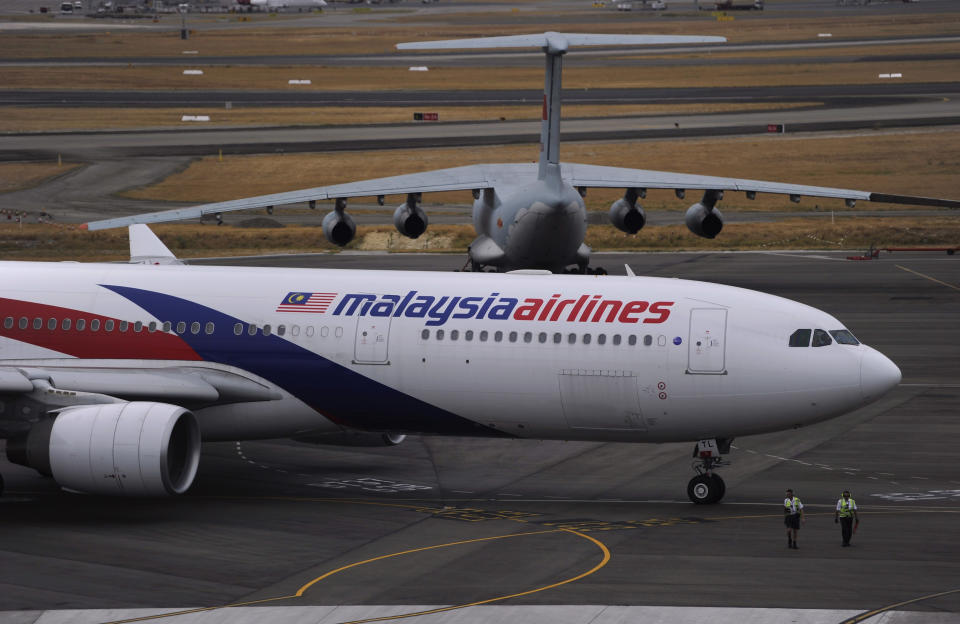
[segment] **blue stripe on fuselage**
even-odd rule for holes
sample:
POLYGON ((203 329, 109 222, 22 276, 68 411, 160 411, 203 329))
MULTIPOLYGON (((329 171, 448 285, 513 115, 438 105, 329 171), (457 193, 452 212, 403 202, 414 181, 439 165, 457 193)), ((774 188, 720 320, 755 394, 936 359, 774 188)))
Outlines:
POLYGON ((213 309, 179 297, 125 286, 102 285, 133 302, 161 321, 169 321, 175 327, 178 322, 185 322, 188 330, 179 336, 205 360, 234 366, 257 375, 283 388, 335 422, 354 428, 381 431, 414 432, 444 435, 505 436, 510 435, 474 422, 415 398, 365 376, 275 335, 265 336, 259 330, 252 336, 247 333, 248 323, 213 309), (244 332, 239 336, 234 334, 235 323, 242 323, 244 332), (195 334, 189 331, 193 322, 200 322, 200 332, 195 334), (215 324, 213 333, 205 334, 207 322, 215 324))

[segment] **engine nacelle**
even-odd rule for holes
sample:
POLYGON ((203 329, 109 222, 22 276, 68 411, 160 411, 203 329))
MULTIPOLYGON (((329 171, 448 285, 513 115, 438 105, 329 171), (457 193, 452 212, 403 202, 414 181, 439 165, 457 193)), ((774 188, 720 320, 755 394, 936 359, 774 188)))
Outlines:
POLYGON ((709 209, 702 203, 698 203, 691 206, 686 213, 685 222, 689 230, 693 233, 704 238, 713 239, 719 234, 723 226, 723 218, 722 214, 718 208, 709 209))
POLYGON ((412 239, 416 239, 426 231, 428 223, 428 217, 417 203, 409 201, 398 206, 393 215, 393 221, 396 228, 401 234, 412 239))
POLYGON ((641 205, 635 202, 632 203, 625 198, 621 198, 612 204, 609 211, 609 218, 612 224, 620 230, 629 234, 635 234, 644 227, 646 220, 645 213, 641 205))
POLYGON ((356 225, 352 218, 347 214, 341 210, 336 210, 326 214, 322 222, 322 227, 327 240, 336 245, 340 246, 344 246, 352 240, 356 231, 356 225))
POLYGON ((347 431, 338 433, 303 436, 294 438, 298 441, 321 445, 365 447, 386 447, 400 445, 405 439, 407 435, 394 433, 376 433, 357 431, 347 431))
POLYGON ((169 404, 149 402, 125 402, 121 403, 80 406, 63 409, 52 422, 38 423, 35 435, 33 431, 7 452, 11 460, 50 474, 60 486, 67 490, 91 494, 119 496, 160 496, 184 493, 192 484, 198 468, 200 449, 200 431, 195 416, 184 408, 169 404))

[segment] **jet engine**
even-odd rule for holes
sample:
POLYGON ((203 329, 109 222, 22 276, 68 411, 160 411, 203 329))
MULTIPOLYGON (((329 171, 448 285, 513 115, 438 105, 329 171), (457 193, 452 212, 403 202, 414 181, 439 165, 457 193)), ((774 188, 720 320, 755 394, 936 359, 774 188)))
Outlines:
POLYGON ((693 233, 704 238, 713 239, 719 234, 723 226, 723 215, 716 206, 717 201, 722 197, 722 192, 709 190, 704 193, 703 199, 689 208, 685 216, 685 222, 689 230, 693 233))
POLYGON ((397 207, 394 213, 393 219, 396 229, 403 235, 410 238, 415 239, 425 232, 428 224, 428 220, 427 216, 421 208, 419 204, 419 194, 408 194, 406 202, 397 207))
POLYGON ((641 194, 635 189, 628 189, 623 197, 612 204, 609 213, 609 218, 612 224, 620 230, 630 234, 635 234, 645 226, 646 218, 642 206, 636 201, 641 194))
POLYGON ((119 496, 160 496, 184 493, 192 484, 198 468, 200 449, 200 431, 195 416, 184 408, 169 404, 149 402, 121 402, 64 408, 55 417, 37 424, 26 435, 8 441, 7 456, 12 462, 34 468, 43 474, 50 475, 65 490, 91 494, 119 496))
POLYGON ((352 240, 356 231, 356 225, 352 218, 345 212, 346 204, 346 199, 337 199, 335 209, 324 217, 322 223, 322 227, 327 240, 336 245, 340 246, 344 246, 352 240))
POLYGON ((386 447, 400 445, 405 439, 407 435, 394 433, 377 433, 357 431, 346 431, 338 433, 303 436, 295 438, 297 441, 323 445, 367 447, 386 447))

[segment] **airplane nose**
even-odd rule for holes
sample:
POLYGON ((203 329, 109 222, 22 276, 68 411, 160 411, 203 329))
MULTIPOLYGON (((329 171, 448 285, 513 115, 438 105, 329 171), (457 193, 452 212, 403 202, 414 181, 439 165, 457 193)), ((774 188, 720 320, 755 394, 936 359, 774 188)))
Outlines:
POLYGON ((861 358, 860 372, 861 391, 865 400, 870 401, 875 400, 896 386, 902 379, 901 371, 891 360, 878 351, 866 346, 861 358))

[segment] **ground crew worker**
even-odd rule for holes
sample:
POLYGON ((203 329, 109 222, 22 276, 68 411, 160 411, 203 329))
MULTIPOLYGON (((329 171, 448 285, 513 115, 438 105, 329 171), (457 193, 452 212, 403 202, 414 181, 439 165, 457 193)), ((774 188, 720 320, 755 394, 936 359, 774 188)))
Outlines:
POLYGON ((788 544, 788 548, 794 549, 798 549, 797 542, 797 533, 800 527, 801 523, 805 524, 805 519, 803 513, 803 505, 799 498, 794 496, 792 489, 787 489, 784 501, 784 523, 787 529, 788 544))
POLYGON ((853 532, 855 523, 859 524, 855 500, 851 497, 850 492, 845 490, 836 505, 835 518, 835 523, 840 523, 842 532, 842 547, 849 547, 853 532))

